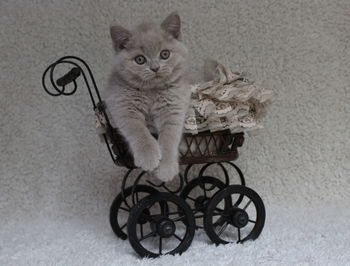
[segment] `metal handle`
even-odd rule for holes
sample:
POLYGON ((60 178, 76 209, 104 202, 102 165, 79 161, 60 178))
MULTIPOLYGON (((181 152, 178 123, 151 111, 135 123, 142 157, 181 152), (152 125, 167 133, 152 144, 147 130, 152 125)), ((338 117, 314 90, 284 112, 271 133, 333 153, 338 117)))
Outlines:
POLYGON ((56 83, 57 85, 62 87, 74 81, 80 76, 81 72, 80 68, 76 67, 74 67, 66 74, 62 77, 56 80, 56 83))

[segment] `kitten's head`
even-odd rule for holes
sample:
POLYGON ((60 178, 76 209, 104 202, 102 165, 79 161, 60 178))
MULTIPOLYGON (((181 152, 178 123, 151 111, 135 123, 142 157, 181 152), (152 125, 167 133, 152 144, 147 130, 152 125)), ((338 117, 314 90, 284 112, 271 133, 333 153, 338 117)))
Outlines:
POLYGON ((111 36, 116 54, 115 74, 130 86, 141 89, 161 88, 181 78, 187 69, 187 50, 181 40, 181 24, 179 15, 174 12, 169 15, 160 25, 149 23, 140 24, 134 30, 130 31, 120 26, 112 26, 110 29, 111 36))

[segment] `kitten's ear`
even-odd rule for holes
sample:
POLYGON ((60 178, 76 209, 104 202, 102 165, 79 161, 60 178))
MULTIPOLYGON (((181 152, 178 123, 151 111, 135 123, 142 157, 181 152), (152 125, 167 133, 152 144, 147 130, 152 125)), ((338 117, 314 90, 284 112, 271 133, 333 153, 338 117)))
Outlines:
POLYGON ((126 29, 120 26, 116 25, 110 27, 110 32, 111 38, 113 42, 114 47, 116 51, 119 51, 125 48, 126 45, 129 41, 131 37, 131 32, 126 29))
POLYGON ((181 21, 179 16, 177 12, 172 12, 169 16, 168 15, 164 21, 163 21, 161 25, 162 29, 178 40, 181 40, 181 21))

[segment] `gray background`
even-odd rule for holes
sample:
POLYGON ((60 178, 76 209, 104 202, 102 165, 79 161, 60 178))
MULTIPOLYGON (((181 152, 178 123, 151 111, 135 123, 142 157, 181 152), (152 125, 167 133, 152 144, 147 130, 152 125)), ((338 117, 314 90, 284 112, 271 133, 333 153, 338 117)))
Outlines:
MULTIPOLYGON (((199 65, 206 56, 214 58, 238 71, 249 71, 257 83, 273 89, 278 93, 278 98, 271 107, 265 123, 266 128, 258 135, 247 139, 240 151, 241 156, 237 163, 244 171, 248 184, 262 196, 268 209, 278 216, 279 208, 286 210, 304 208, 315 210, 321 206, 330 212, 335 205, 343 213, 343 206, 350 204, 350 88, 350 2, 346 0, 290 1, 251 0, 245 1, 106 1, 17 1, 1 0, 0 5, 0 148, 0 211, 1 223, 9 228, 2 238, 14 246, 20 239, 13 238, 19 227, 25 232, 28 228, 22 223, 35 223, 49 219, 77 219, 82 221, 87 217, 102 217, 101 227, 109 234, 107 216, 110 203, 119 190, 120 182, 125 169, 115 167, 95 133, 93 115, 86 89, 81 87, 76 96, 67 98, 53 98, 43 93, 41 85, 41 75, 46 66, 61 56, 71 54, 84 58, 92 67, 98 85, 102 90, 108 75, 113 54, 109 33, 109 26, 113 21, 129 27, 145 20, 161 21, 172 10, 178 10, 183 22, 183 38, 193 57, 193 65, 199 65)), ((1 259, 20 260, 32 253, 10 257, 11 249, 0 244, 1 259)), ((44 228, 55 227, 52 222, 44 228)), ((274 234, 272 226, 270 234, 274 234)))

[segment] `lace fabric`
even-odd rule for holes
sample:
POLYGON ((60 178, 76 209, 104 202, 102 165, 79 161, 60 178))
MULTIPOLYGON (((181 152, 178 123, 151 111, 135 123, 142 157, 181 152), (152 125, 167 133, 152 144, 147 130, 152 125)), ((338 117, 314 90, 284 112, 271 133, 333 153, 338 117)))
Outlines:
POLYGON ((213 132, 216 131, 229 129, 233 133, 256 130, 263 128, 262 120, 265 116, 267 107, 275 97, 275 93, 271 90, 256 85, 249 79, 246 73, 233 72, 220 64, 217 69, 218 71, 218 79, 201 84, 197 84, 191 87, 192 97, 190 107, 186 115, 184 126, 185 133, 196 134, 203 131, 209 130, 213 132))

